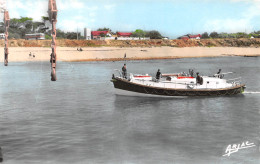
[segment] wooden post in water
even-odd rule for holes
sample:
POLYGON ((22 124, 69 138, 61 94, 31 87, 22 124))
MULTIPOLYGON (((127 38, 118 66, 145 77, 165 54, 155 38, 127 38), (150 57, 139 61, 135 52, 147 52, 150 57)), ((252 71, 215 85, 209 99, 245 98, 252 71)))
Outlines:
POLYGON ((49 20, 52 25, 52 41, 51 45, 52 51, 50 59, 51 65, 51 79, 52 81, 56 81, 57 80, 56 73, 56 63, 57 59, 56 54, 56 28, 57 18, 57 14, 58 10, 57 9, 56 0, 49 0, 48 9, 49 20))
POLYGON ((4 56, 5 54, 4 61, 4 65, 7 66, 8 64, 8 52, 9 54, 8 47, 8 31, 10 19, 9 16, 9 12, 6 10, 4 10, 4 20, 5 36, 5 41, 4 56))
POLYGON ((3 162, 3 158, 2 149, 0 146, 0 162, 3 162))

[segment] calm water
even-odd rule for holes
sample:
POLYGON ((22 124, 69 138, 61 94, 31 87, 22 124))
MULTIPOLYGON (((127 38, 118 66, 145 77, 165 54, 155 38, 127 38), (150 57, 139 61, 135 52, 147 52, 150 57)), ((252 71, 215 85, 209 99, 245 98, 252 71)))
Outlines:
POLYGON ((220 67, 225 72, 231 71, 236 72, 236 76, 241 76, 247 85, 246 94, 228 97, 209 97, 176 99, 132 97, 120 96, 114 94, 113 86, 110 80, 114 69, 121 68, 124 62, 86 62, 72 63, 62 62, 58 63, 58 81, 50 82, 50 63, 46 62, 33 63, 29 62, 19 63, 10 63, 8 67, 4 67, 0 62, 0 145, 3 149, 4 163, 88 163, 131 164, 153 163, 157 164, 188 163, 251 163, 260 164, 260 158, 259 144, 260 140, 260 80, 259 76, 260 58, 225 57, 221 58, 211 58, 167 60, 139 61, 127 62, 128 72, 145 73, 150 73, 154 75, 158 68, 164 73, 185 71, 191 68, 195 68, 202 74, 215 74, 220 67), (229 157, 222 157, 229 144, 236 144, 246 141, 254 143, 255 147, 240 150, 229 157))

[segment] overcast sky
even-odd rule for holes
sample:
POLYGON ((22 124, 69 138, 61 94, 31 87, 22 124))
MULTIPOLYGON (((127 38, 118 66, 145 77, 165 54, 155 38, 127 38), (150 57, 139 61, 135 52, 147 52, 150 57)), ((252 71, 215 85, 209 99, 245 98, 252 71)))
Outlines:
MULTIPOLYGON (((76 31, 78 26, 81 32, 85 26, 94 30, 100 27, 108 27, 115 31, 130 32, 136 29, 151 30, 158 30, 165 36, 172 38, 189 33, 195 34, 205 32, 205 31, 209 33, 213 31, 222 32, 248 32, 260 30, 260 0, 57 0, 58 14, 58 22, 57 27, 66 31, 76 31)), ((11 18, 18 18, 22 16, 32 17, 35 20, 41 20, 41 16, 47 16, 47 8, 48 0, 7 0, 7 6, 11 18)))

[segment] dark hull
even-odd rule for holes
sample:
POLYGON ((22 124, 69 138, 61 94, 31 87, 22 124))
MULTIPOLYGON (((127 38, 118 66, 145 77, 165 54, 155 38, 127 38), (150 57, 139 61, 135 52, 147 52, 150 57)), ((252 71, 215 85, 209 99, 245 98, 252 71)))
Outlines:
POLYGON ((162 88, 147 86, 134 83, 131 82, 125 79, 118 78, 114 77, 111 81, 113 82, 115 88, 127 91, 131 91, 133 92, 146 94, 162 96, 215 96, 234 95, 239 94, 244 92, 245 87, 244 83, 243 85, 238 85, 234 87, 222 89, 176 89, 162 88))

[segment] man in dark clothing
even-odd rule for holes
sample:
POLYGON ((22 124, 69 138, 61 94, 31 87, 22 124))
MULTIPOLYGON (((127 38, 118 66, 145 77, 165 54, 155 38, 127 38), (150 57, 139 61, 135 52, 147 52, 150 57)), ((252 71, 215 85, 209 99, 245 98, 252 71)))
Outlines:
POLYGON ((157 82, 161 77, 161 73, 159 68, 156 74, 156 76, 157 82))
POLYGON ((218 70, 217 74, 220 74, 221 70, 220 68, 219 71, 218 70))
POLYGON ((193 69, 191 70, 190 71, 190 76, 193 77, 194 73, 193 69))
POLYGON ((197 82, 199 85, 201 78, 200 80, 199 72, 195 73, 197 74, 196 80, 196 84, 197 82))
POLYGON ((124 64, 124 66, 122 68, 122 72, 123 78, 126 78, 127 80, 127 73, 126 64, 124 64))

